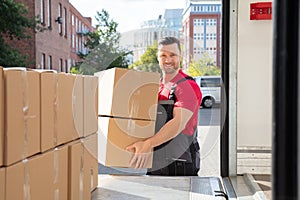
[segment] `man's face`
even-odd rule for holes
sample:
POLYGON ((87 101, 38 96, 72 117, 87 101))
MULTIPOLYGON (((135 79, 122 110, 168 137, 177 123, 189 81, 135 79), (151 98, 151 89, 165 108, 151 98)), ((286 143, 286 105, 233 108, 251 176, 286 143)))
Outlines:
POLYGON ((160 45, 158 48, 157 58, 161 69, 164 73, 169 74, 171 74, 177 72, 180 66, 180 52, 176 43, 168 45, 160 45))

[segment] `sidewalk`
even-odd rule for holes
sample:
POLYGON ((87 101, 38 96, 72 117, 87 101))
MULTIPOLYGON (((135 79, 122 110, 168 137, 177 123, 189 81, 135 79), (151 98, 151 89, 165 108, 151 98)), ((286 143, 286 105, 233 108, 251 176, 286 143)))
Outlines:
POLYGON ((200 176, 215 176, 219 177, 220 175, 220 126, 216 125, 218 126, 198 126, 198 140, 200 144, 200 151, 201 163, 200 172, 197 174, 200 176))

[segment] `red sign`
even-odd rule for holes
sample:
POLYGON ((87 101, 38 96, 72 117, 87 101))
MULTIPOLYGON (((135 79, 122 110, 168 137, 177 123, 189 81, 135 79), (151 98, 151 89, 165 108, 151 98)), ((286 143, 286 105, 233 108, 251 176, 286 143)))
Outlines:
POLYGON ((272 2, 258 2, 256 3, 251 3, 250 6, 250 20, 271 20, 272 18, 272 2))

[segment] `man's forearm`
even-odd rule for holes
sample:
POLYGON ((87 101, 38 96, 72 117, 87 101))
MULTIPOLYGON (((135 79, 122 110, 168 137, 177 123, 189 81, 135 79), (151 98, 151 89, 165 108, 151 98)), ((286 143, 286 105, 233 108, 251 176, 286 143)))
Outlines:
POLYGON ((170 140, 178 135, 183 129, 181 130, 178 128, 180 127, 179 123, 175 122, 177 121, 173 119, 168 122, 161 128, 159 132, 158 132, 153 136, 147 139, 145 142, 149 143, 152 149, 153 148, 162 144, 170 140))

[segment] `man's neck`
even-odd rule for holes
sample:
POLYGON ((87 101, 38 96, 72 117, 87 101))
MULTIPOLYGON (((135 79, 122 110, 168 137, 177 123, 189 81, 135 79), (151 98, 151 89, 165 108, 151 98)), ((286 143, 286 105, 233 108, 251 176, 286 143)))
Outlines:
POLYGON ((163 73, 163 84, 167 83, 173 79, 179 72, 179 70, 178 70, 173 73, 163 73))

